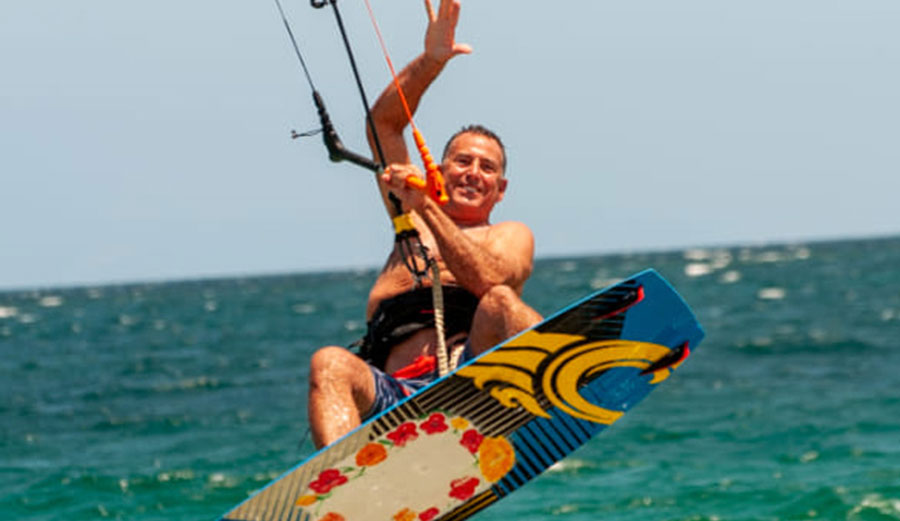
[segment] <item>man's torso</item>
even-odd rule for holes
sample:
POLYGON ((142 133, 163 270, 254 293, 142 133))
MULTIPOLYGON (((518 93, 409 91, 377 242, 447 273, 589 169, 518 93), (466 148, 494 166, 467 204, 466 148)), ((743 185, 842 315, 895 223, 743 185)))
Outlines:
MULTIPOLYGON (((416 289, 416 283, 405 263, 399 248, 395 245, 384 267, 375 282, 370 292, 367 308, 367 319, 371 321, 380 303, 385 300, 416 289)), ((426 328, 417 332, 393 346, 387 358, 384 369, 389 374, 411 364, 420 356, 434 356, 437 343, 437 337, 434 328, 426 328)), ((429 256, 436 261, 440 269, 441 285, 456 285, 456 278, 443 261, 434 239, 427 231, 426 226, 416 226, 421 232, 422 243, 427 247, 429 256)), ((490 241, 491 230, 495 225, 478 226, 461 230, 471 239, 482 246, 490 241)), ((464 332, 447 339, 448 346, 465 338, 464 332)), ((420 268, 424 266, 424 260, 416 254, 416 262, 420 268)))

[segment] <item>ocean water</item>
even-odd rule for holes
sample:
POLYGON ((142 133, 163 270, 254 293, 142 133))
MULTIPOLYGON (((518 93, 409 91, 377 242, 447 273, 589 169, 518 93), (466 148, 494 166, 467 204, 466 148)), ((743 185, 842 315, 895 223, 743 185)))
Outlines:
MULTIPOLYGON (((482 520, 801 520, 900 520, 900 238, 539 260, 524 297, 545 315, 588 292, 650 266, 661 272, 688 299, 707 331, 707 338, 678 372, 633 411, 570 458, 475 518, 482 520)), ((307 362, 319 345, 348 343, 363 333, 364 301, 375 271, 40 290, 0 293, 0 520, 212 520, 312 452, 305 438, 307 362)))

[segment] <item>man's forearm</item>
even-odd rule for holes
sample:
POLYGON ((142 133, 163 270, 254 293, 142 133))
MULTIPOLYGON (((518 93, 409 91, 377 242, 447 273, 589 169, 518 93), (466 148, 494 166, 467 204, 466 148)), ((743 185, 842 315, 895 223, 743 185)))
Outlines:
MULTIPOLYGON (((378 157, 378 152, 371 130, 367 125, 366 131, 370 147, 378 160, 383 159, 386 164, 399 163, 408 163, 410 158, 403 135, 404 130, 409 121, 397 91, 396 85, 392 82, 383 92, 372 109, 372 122, 376 130, 384 157, 378 157)), ((400 72, 398 80, 412 112, 416 110, 423 94, 440 73, 446 62, 435 61, 423 54, 416 58, 400 72)), ((382 182, 378 180, 379 189, 388 214, 392 216, 396 214, 393 205, 389 202, 387 189, 382 182)))
MULTIPOLYGON (((455 42, 455 31, 459 19, 460 5, 459 0, 441 0, 438 9, 434 10, 430 1, 424 2, 428 15, 428 24, 425 34, 425 50, 399 73, 397 82, 407 102, 410 112, 414 114, 424 93, 435 80, 449 60, 456 55, 470 53, 471 49, 468 45, 455 42)), ((372 122, 380 143, 381 157, 371 128, 366 124, 366 131, 370 146, 377 158, 387 165, 395 163, 409 163, 409 153, 402 133, 409 121, 395 83, 392 82, 379 97, 372 109, 372 122)), ((390 201, 387 188, 379 177, 378 181, 381 195, 389 215, 394 216, 396 211, 390 201)))
MULTIPOLYGON (((447 63, 435 60, 422 53, 411 62, 398 74, 398 81, 412 113, 415 113, 423 94, 439 75, 447 63)), ((408 118, 397 91, 396 84, 391 82, 378 99, 372 109, 372 115, 379 132, 402 132, 408 122, 408 118)))
POLYGON ((459 228, 433 200, 427 199, 419 213, 428 226, 434 237, 446 266, 453 274, 459 284, 480 298, 494 286, 502 284, 514 284, 512 277, 513 273, 507 265, 490 252, 475 242, 459 228))

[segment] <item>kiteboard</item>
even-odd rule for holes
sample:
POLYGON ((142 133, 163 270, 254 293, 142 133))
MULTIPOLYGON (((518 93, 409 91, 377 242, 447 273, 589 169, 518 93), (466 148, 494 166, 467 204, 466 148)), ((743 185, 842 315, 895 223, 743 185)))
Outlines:
POLYGON ((700 342, 705 334, 687 305, 669 284, 653 270, 646 270, 620 283, 594 293, 488 351, 390 409, 374 417, 338 441, 312 455, 223 516, 220 521, 461 521, 507 496, 611 425, 671 374, 700 342))

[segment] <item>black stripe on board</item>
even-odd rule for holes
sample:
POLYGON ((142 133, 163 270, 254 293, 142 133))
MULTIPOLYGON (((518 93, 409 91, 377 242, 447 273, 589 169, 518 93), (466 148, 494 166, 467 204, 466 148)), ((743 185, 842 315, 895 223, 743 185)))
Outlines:
POLYGON ((424 413, 420 412, 418 407, 411 401, 407 401, 397 407, 397 413, 404 421, 414 421, 424 416, 424 413))
POLYGON ((497 501, 499 498, 495 493, 490 489, 472 498, 468 501, 450 512, 439 518, 439 521, 459 521, 466 519, 497 501))
POLYGON ((421 395, 417 395, 413 400, 416 401, 420 408, 426 411, 438 409, 447 410, 454 410, 457 404, 465 400, 470 396, 479 392, 470 385, 468 389, 463 384, 468 383, 458 378, 452 376, 448 379, 432 388, 425 390, 421 395))
POLYGON ((529 426, 527 424, 516 432, 517 437, 522 440, 526 447, 536 456, 535 460, 541 464, 541 470, 548 468, 559 459, 559 458, 550 453, 547 447, 545 447, 542 441, 529 430, 529 426))
POLYGON ((517 466, 514 466, 498 483, 495 487, 495 492, 500 498, 506 495, 505 489, 511 491, 516 489, 523 485, 526 481, 523 476, 516 471, 517 466))
POLYGON ((523 461, 527 463, 534 471, 535 476, 550 466, 552 462, 546 459, 542 454, 542 449, 534 446, 530 440, 526 439, 523 435, 523 429, 517 432, 518 441, 514 445, 517 449, 517 455, 521 454, 523 457, 523 461))
POLYGON ((513 410, 507 410, 492 420, 483 430, 483 434, 491 436, 508 436, 519 428, 535 418, 532 414, 523 409, 513 410))
POLYGON ((540 430, 547 439, 560 454, 562 458, 574 451, 577 446, 573 446, 560 431, 557 424, 544 421, 534 421, 529 426, 536 430, 540 430))
POLYGON ((578 440, 580 446, 585 443, 593 436, 593 432, 585 428, 585 424, 590 425, 587 421, 572 417, 562 413, 557 416, 556 420, 565 425, 572 432, 574 437, 578 440))
POLYGON ((535 422, 531 422, 518 431, 522 435, 527 435, 532 437, 535 443, 539 445, 543 450, 547 457, 551 458, 552 460, 548 467, 563 458, 565 454, 555 443, 553 439, 549 437, 543 432, 536 427, 535 422))
MULTIPOLYGON (((476 395, 468 402, 457 408, 457 413, 462 416, 476 421, 491 418, 505 408, 492 397, 488 395, 476 395)), ((478 421, 480 426, 482 422, 478 421)))
POLYGON ((554 416, 554 423, 559 430, 569 434, 570 435, 566 438, 568 443, 569 438, 574 439, 574 449, 580 447, 590 439, 590 435, 578 424, 576 419, 564 414, 559 413, 554 416))

